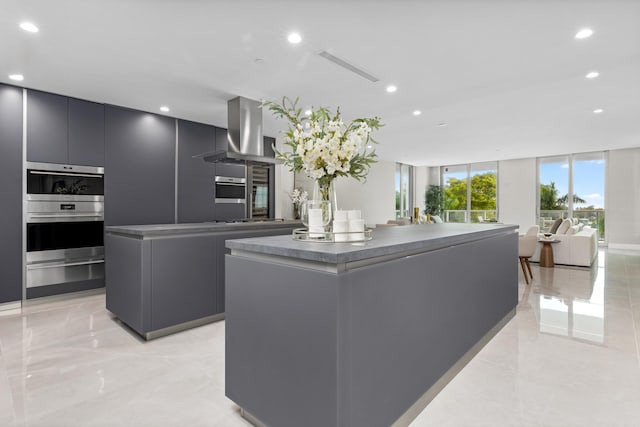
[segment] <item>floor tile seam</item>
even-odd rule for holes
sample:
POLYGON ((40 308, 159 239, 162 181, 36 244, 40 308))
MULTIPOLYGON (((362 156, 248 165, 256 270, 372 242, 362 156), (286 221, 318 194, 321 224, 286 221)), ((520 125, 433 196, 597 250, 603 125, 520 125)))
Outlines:
POLYGON ((636 355, 638 363, 639 368, 640 366, 640 331, 638 327, 638 324, 640 324, 640 320, 634 312, 634 310, 631 310, 632 324, 633 329, 634 333, 636 349, 636 355))

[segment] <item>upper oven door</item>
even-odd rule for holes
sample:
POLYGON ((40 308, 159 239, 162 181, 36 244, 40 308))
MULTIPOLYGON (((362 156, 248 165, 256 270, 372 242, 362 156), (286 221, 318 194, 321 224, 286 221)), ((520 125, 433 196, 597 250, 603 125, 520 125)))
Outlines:
POLYGON ((217 176, 215 178, 215 203, 229 203, 244 204, 246 199, 246 178, 241 178, 217 176))
POLYGON ((27 162, 27 200, 103 200, 104 194, 104 168, 83 166, 64 165, 27 162))

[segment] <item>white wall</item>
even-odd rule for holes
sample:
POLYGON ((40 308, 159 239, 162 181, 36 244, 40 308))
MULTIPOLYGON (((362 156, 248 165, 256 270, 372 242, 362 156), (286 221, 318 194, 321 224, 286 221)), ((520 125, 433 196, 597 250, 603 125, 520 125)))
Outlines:
POLYGON ((608 158, 606 179, 605 208, 605 236, 610 248, 617 248, 640 249, 640 148, 613 150, 608 153, 608 158))
POLYGON ((414 167, 415 178, 414 185, 414 207, 418 207, 422 216, 424 214, 425 206, 425 192, 428 187, 429 183, 429 176, 428 167, 414 167))
POLYGON ((290 195, 294 187, 294 175, 285 165, 276 165, 275 170, 275 180, 276 184, 275 193, 275 218, 285 218, 290 219, 294 218, 293 205, 291 202, 290 195))
POLYGON ((508 160, 498 162, 498 209, 499 221, 508 224, 516 224, 520 226, 520 231, 523 233, 531 226, 536 224, 536 219, 537 205, 536 201, 537 189, 537 163, 535 158, 530 158, 526 159, 508 160))
MULTIPOLYGON (((338 178, 334 181, 337 197, 338 209, 360 209, 367 225, 381 224, 385 223, 390 219, 395 219, 395 162, 378 161, 370 170, 366 182, 361 182, 351 178, 338 178)), ((311 195, 313 190, 313 181, 300 173, 295 176, 295 187, 300 187, 307 190, 311 195)))

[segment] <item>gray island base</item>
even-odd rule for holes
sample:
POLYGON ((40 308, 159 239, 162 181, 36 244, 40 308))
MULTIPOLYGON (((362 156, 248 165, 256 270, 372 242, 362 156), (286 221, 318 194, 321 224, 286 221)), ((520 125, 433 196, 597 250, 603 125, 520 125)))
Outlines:
POLYGON ((516 225, 433 224, 375 229, 373 241, 358 244, 340 243, 326 244, 294 241, 290 235, 226 241, 232 253, 226 256, 226 395, 242 408, 243 415, 256 425, 323 427, 408 425, 427 404, 515 313, 518 298, 517 243, 516 225))
POLYGON ((267 221, 265 222, 170 224, 119 226, 110 226, 105 228, 106 306, 123 323, 147 340, 223 319, 225 308, 225 274, 224 270, 225 242, 229 239, 285 234, 289 236, 293 229, 300 226, 299 221, 267 221))

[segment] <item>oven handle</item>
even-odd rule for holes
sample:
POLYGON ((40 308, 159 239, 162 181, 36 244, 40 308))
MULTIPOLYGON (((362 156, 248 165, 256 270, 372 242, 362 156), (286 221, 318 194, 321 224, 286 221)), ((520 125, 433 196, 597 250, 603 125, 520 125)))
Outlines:
POLYGON ((71 176, 88 177, 103 178, 103 175, 90 174, 86 174, 71 172, 54 172, 50 171, 46 172, 40 171, 35 171, 31 170, 28 172, 32 174, 43 175, 50 175, 67 176, 71 176))
POLYGON ((244 199, 230 198, 215 198, 215 200, 214 200, 216 204, 245 204, 246 200, 244 199))
POLYGON ((36 214, 30 213, 32 214, 28 214, 28 217, 33 218, 69 218, 84 217, 88 217, 95 218, 104 216, 101 214, 36 214))
POLYGON ((242 187, 246 187, 246 185, 245 183, 241 183, 225 182, 217 181, 215 184, 219 186, 229 186, 242 187))
POLYGON ((62 267, 79 266, 84 265, 99 264, 104 263, 104 259, 99 260, 94 260, 78 262, 62 263, 55 264, 39 265, 40 264, 34 265, 27 265, 27 269, 29 270, 42 269, 62 267))

